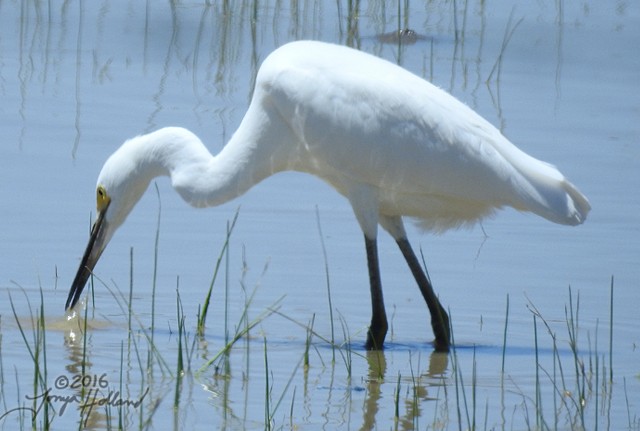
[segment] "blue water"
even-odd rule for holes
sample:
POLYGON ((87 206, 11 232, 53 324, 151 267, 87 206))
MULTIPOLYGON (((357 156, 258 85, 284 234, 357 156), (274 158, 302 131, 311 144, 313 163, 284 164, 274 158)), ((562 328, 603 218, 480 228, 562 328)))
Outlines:
MULTIPOLYGON (((63 305, 86 242, 94 208, 95 180, 104 161, 126 138, 172 124, 190 128, 216 153, 227 141, 245 113, 258 64, 276 47, 290 40, 308 38, 353 45, 395 62, 445 88, 495 124, 522 149, 557 166, 589 197, 593 209, 585 225, 572 229, 509 210, 475 228, 434 237, 409 226, 413 246, 421 248, 440 299, 451 312, 464 383, 470 386, 474 360, 480 404, 475 414, 483 420, 487 403, 488 427, 525 428, 524 397, 535 393, 535 346, 532 308, 538 309, 556 336, 561 359, 571 359, 565 321, 570 292, 579 303, 580 342, 586 358, 599 357, 600 379, 609 371, 609 289, 614 276, 613 383, 611 414, 598 417, 600 428, 625 429, 638 424, 640 384, 638 318, 640 274, 640 97, 640 8, 633 2, 516 2, 512 7, 481 2, 413 4, 401 24, 425 36, 412 45, 381 44, 375 36, 398 28, 397 4, 373 1, 362 5, 356 19, 335 2, 258 4, 238 1, 226 9, 222 4, 114 2, 35 2, 0 3, 0 258, 1 410, 15 407, 33 387, 33 366, 8 298, 30 334, 29 316, 36 313, 42 291, 47 319, 47 357, 49 377, 78 372, 77 342, 65 341, 63 305), (500 379, 507 294, 509 302, 506 372, 509 382, 507 406, 500 406, 500 379)), ((130 283, 130 251, 133 247, 133 308, 144 328, 150 324, 154 245, 159 207, 161 216, 155 310, 156 340, 173 369, 176 355, 176 285, 179 289, 188 331, 195 332, 195 316, 211 280, 229 220, 241 209, 208 319, 207 348, 198 347, 190 362, 195 369, 221 348, 224 338, 224 284, 230 291, 230 332, 238 321, 247 295, 258 286, 249 312, 254 318, 284 295, 279 309, 288 319, 274 314, 252 331, 249 361, 243 347, 231 357, 233 375, 226 381, 186 380, 191 406, 179 410, 179 428, 198 428, 213 423, 235 428, 264 427, 264 334, 275 383, 274 398, 286 393, 273 421, 302 428, 366 428, 376 419, 378 428, 393 427, 393 399, 399 376, 404 398, 418 375, 421 394, 418 411, 404 410, 409 422, 422 428, 437 422, 456 429, 454 358, 432 357, 427 311, 393 242, 383 234, 380 243, 381 268, 391 329, 383 379, 375 384, 376 369, 361 350, 369 317, 368 283, 362 236, 346 201, 318 179, 289 172, 264 181, 238 200, 215 209, 193 210, 181 201, 164 178, 152 186, 112 241, 96 269, 96 275, 127 297, 130 283), (316 336, 308 375, 294 367, 303 354, 307 331, 290 320, 307 325, 315 314, 314 331, 330 339, 327 282, 318 219, 326 252, 337 339, 352 336, 354 352, 350 379, 343 353, 332 363, 333 350, 316 336), (449 407, 447 417, 441 417, 445 398, 449 407)), ((108 373, 111 383, 119 381, 120 353, 129 317, 116 304, 118 295, 97 284, 90 339, 92 373, 108 373)), ((163 408, 153 414, 153 428, 172 420, 173 380, 152 386, 163 408)), ((552 374, 554 353, 551 338, 541 320, 537 320, 542 370, 552 374)), ((77 407, 54 419, 60 427, 78 422, 77 407)), ((147 381, 133 377, 129 394, 135 398, 147 381)), ((15 417, 0 423, 11 430, 15 417)))

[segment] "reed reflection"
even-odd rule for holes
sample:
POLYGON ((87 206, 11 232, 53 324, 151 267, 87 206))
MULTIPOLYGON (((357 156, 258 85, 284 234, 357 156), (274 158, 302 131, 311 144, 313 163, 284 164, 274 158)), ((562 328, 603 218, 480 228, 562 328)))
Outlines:
POLYGON ((377 417, 381 410, 387 414, 390 402, 394 403, 395 421, 402 429, 416 429, 418 424, 424 422, 423 407, 425 403, 435 403, 446 395, 438 390, 443 385, 442 380, 447 371, 449 354, 434 351, 430 354, 426 372, 420 372, 421 365, 419 358, 415 366, 410 360, 410 367, 406 370, 398 372, 397 376, 387 376, 387 356, 390 352, 380 351, 368 351, 365 356, 369 367, 366 382, 366 396, 363 409, 361 430, 368 430, 377 429, 377 424, 387 422, 387 417, 381 418, 377 417), (389 397, 389 390, 383 390, 382 385, 389 386, 395 386, 393 401, 389 397))

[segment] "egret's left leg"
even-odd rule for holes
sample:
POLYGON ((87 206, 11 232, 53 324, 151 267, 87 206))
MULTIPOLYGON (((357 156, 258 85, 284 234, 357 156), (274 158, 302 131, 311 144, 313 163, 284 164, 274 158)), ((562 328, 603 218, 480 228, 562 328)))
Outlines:
POLYGON ((434 343, 436 351, 441 351, 445 352, 449 350, 450 342, 450 326, 449 317, 446 311, 441 304, 436 294, 430 281, 426 275, 407 238, 401 217, 380 216, 380 222, 384 229, 390 233, 398 245, 415 279, 430 312, 431 318, 431 324, 435 338, 434 343))
POLYGON ((434 291, 433 287, 422 268, 407 238, 406 237, 395 240, 396 241, 412 272, 429 310, 431 315, 431 324, 435 338, 434 343, 436 351, 448 352, 450 345, 450 326, 448 314, 444 309, 434 291))

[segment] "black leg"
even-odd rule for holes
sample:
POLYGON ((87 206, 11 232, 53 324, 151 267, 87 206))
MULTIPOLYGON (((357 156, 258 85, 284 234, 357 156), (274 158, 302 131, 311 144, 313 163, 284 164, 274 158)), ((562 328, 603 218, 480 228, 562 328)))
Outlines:
POLYGON ((396 241, 411 270, 425 300, 431 315, 431 323, 435 338, 434 344, 436 351, 448 352, 450 345, 450 333, 449 318, 436 295, 431 284, 423 270, 406 237, 397 239, 396 241))
POLYGON ((377 247, 377 239, 369 239, 365 234, 365 241, 368 265, 370 284, 372 307, 372 317, 365 346, 366 350, 378 350, 383 348, 384 341, 388 328, 388 326, 383 297, 380 276, 377 247))

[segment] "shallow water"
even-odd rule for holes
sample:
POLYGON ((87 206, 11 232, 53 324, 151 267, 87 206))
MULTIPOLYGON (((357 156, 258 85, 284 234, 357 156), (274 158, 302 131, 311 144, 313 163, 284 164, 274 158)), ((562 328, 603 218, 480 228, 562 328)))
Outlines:
POLYGON ((409 45, 383 44, 377 36, 398 30, 397 6, 374 1, 363 4, 357 15, 330 1, 222 4, 114 2, 0 3, 0 250, 0 370, 1 424, 6 430, 32 421, 25 396, 43 395, 42 386, 34 390, 35 319, 44 303, 46 349, 36 357, 52 395, 80 394, 58 377, 97 376, 84 387, 105 381, 138 406, 97 405, 90 416, 81 401, 52 400, 54 429, 68 429, 89 416, 88 429, 115 427, 122 416, 128 428, 191 429, 214 427, 264 429, 266 406, 275 427, 311 429, 470 428, 521 429, 544 427, 566 429, 584 422, 587 429, 640 429, 640 371, 637 307, 640 302, 640 194, 640 80, 640 7, 634 2, 516 2, 512 8, 483 3, 414 2, 399 23, 425 37, 409 45), (95 179, 105 159, 124 139, 168 124, 189 127, 216 153, 237 127, 247 106, 257 66, 277 45, 304 37, 351 45, 396 62, 453 93, 495 124, 523 150, 557 165, 589 198, 593 209, 586 224, 572 229, 509 210, 473 229, 433 237, 409 226, 410 238, 422 251, 443 304, 451 311, 457 349, 449 357, 432 353, 426 308, 393 242, 383 234, 380 243, 381 268, 391 326, 388 348, 380 355, 362 351, 369 315, 368 282, 361 233, 346 201, 318 179, 290 172, 268 179, 234 202, 198 212, 184 204, 163 178, 149 190, 112 241, 96 269, 95 308, 90 306, 87 336, 63 316, 64 301, 86 242, 94 201, 95 179), (230 351, 228 365, 195 372, 225 346, 225 331, 233 336, 249 295, 256 288, 248 316, 254 320, 276 303, 279 312, 264 319, 230 351), (241 211, 214 292, 205 341, 195 341, 196 315, 208 288, 228 225, 239 206, 241 211), (570 295, 578 315, 580 357, 585 368, 585 417, 578 414, 575 371, 566 322, 570 295), (185 361, 191 369, 177 387, 178 329, 176 286, 179 290, 186 333, 185 361), (336 344, 351 336, 352 347, 332 350, 323 243, 326 250, 336 344), (160 220, 155 306, 151 308, 157 216, 160 220), (609 348, 609 300, 612 275, 614 279, 612 355, 609 348), (314 319, 308 368, 301 366, 310 320, 314 319), (132 274, 132 320, 118 290, 128 299, 132 274), (505 355, 503 345, 507 300, 509 307, 505 355), (176 387, 181 395, 174 410, 176 387))

